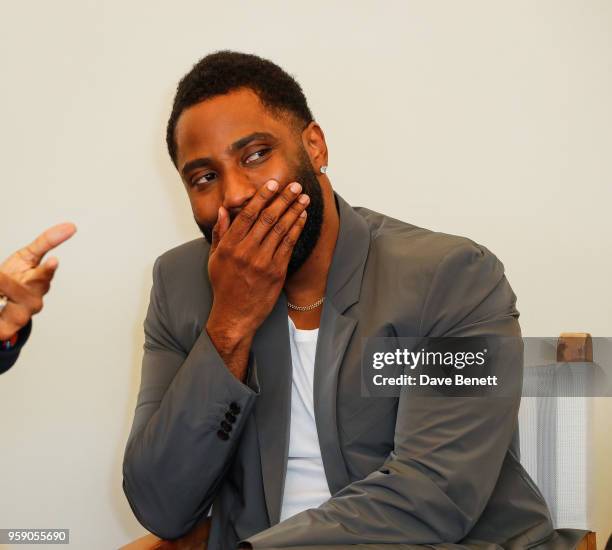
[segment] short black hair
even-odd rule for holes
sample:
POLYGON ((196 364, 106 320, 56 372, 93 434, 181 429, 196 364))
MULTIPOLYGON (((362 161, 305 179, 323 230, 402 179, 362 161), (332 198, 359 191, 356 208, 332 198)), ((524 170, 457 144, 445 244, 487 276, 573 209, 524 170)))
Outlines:
POLYGON ((192 68, 179 82, 167 126, 166 139, 169 154, 176 167, 176 153, 175 127, 180 114, 186 109, 207 99, 241 88, 249 88, 256 93, 264 106, 277 116, 292 115, 292 123, 302 130, 312 121, 313 117, 302 89, 295 78, 274 63, 257 55, 225 50, 220 50, 207 55, 195 64, 192 68))

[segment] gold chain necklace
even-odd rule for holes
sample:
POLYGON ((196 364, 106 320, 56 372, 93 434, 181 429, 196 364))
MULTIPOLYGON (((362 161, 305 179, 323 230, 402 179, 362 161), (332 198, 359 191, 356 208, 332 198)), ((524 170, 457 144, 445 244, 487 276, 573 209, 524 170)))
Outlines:
POLYGON ((287 302, 288 307, 295 310, 300 311, 309 311, 318 307, 322 304, 325 298, 326 297, 323 297, 311 304, 306 306, 298 306, 293 304, 289 302, 287 302))

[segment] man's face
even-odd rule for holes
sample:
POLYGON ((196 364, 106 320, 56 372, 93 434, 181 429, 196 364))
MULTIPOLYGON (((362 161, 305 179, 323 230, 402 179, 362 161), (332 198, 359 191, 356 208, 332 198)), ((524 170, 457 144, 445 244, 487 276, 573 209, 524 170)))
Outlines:
POLYGON ((188 193, 195 220, 208 242, 212 241, 212 229, 217 219, 218 207, 223 206, 228 210, 231 222, 262 184, 273 178, 279 182, 279 193, 289 182, 298 181, 311 199, 306 224, 294 248, 288 269, 288 276, 299 268, 311 252, 319 237, 323 216, 323 200, 320 186, 300 137, 288 122, 272 116, 252 90, 242 89, 200 102, 182 112, 178 120, 175 131, 177 150, 177 166, 188 193))

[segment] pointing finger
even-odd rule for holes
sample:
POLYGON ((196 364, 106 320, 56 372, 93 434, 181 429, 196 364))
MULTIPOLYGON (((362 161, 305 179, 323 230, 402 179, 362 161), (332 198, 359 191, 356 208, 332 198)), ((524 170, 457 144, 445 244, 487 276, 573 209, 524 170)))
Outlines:
POLYGON ((76 226, 71 223, 63 223, 54 226, 46 230, 28 245, 17 252, 19 256, 33 267, 39 264, 43 256, 50 250, 56 247, 71 237, 76 231, 76 226))

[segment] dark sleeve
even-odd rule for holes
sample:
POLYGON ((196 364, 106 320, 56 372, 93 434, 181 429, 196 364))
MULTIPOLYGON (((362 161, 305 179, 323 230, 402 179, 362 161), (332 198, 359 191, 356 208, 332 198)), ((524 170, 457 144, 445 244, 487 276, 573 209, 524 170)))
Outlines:
POLYGON ((158 259, 153 270, 153 286, 145 325, 145 340, 140 389, 132 428, 126 447, 123 465, 123 489, 134 513, 144 527, 161 538, 172 539, 185 535, 207 513, 239 442, 244 426, 259 393, 254 356, 249 354, 248 383, 244 384, 233 376, 218 353, 206 331, 202 331, 191 350, 184 351, 173 334, 163 285, 161 263, 158 259), (222 422, 228 422, 228 412, 233 420, 229 433, 222 430, 222 422))
POLYGON ((21 349, 28 339, 31 331, 32 322, 31 320, 18 332, 18 339, 16 345, 9 350, 0 350, 0 374, 2 374, 11 368, 16 361, 20 353, 21 349))
MULTIPOLYGON (((459 541, 473 528, 490 498, 516 426, 521 386, 516 384, 518 391, 507 397, 427 397, 411 394, 403 389, 399 400, 393 449, 382 466, 365 477, 346 486, 317 508, 306 510, 241 542, 260 548, 326 545, 409 544, 432 544, 459 541)), ((503 265, 492 253, 470 242, 457 246, 441 259, 431 283, 423 308, 421 334, 425 336, 520 336, 516 298, 504 274, 503 265)), ((498 357, 522 380, 522 347, 520 338, 507 338, 511 345, 498 357)))

